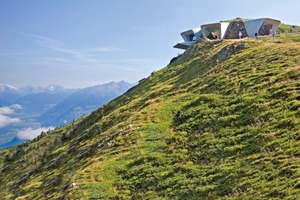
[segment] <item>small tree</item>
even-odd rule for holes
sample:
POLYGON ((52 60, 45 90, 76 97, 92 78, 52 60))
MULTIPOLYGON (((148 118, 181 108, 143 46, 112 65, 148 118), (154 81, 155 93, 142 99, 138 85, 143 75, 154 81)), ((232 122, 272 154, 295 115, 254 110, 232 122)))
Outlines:
POLYGON ((7 153, 5 156, 5 161, 7 162, 11 161, 11 159, 9 155, 7 153))
POLYGON ((64 142, 68 140, 69 139, 69 135, 67 133, 63 132, 61 137, 61 141, 64 142))

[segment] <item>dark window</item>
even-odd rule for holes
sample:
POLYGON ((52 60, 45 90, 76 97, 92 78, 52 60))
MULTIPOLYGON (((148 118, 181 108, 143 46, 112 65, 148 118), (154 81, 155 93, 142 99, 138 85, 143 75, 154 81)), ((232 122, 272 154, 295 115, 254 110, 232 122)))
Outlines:
POLYGON ((189 41, 193 41, 194 35, 195 34, 191 34, 190 36, 189 34, 189 41))

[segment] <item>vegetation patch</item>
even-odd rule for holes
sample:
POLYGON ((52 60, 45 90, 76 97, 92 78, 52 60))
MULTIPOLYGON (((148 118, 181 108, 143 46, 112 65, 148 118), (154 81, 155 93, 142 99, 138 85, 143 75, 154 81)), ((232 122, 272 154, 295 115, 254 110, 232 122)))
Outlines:
POLYGON ((300 86, 299 82, 300 50, 299 35, 295 33, 284 33, 287 27, 281 26, 282 32, 277 38, 263 37, 257 41, 253 39, 215 41, 201 40, 175 59, 166 67, 141 80, 138 85, 119 97, 90 114, 68 125, 59 127, 23 144, 0 151, 0 195, 8 199, 230 199, 299 199, 300 189, 300 147, 300 86))

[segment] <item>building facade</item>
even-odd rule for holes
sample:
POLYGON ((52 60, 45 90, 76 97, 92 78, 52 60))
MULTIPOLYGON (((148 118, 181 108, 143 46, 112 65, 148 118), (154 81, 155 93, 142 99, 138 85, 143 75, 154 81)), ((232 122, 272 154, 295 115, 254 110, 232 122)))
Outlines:
POLYGON ((205 38, 213 40, 216 39, 239 39, 241 34, 242 38, 249 37, 254 37, 256 33, 261 36, 270 34, 270 30, 277 31, 279 26, 281 22, 279 20, 268 18, 262 18, 256 19, 246 20, 239 18, 230 21, 214 23, 210 24, 201 25, 200 28, 191 29, 181 33, 183 40, 175 45, 173 48, 186 49, 196 42, 197 39, 201 38, 205 38))

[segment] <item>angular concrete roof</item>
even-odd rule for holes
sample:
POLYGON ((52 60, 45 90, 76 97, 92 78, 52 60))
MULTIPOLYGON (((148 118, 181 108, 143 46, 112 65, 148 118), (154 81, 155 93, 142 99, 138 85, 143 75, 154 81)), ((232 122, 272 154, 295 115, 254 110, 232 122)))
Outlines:
POLYGON ((254 33, 258 33, 259 28, 261 27, 264 21, 264 18, 260 18, 262 19, 257 19, 244 21, 244 24, 247 31, 249 37, 252 37, 256 34, 254 33))
POLYGON ((238 32, 241 31, 244 37, 254 37, 255 33, 257 33, 260 35, 268 35, 270 29, 274 30, 274 31, 278 30, 278 27, 281 22, 278 20, 270 18, 261 18, 249 20, 243 20, 238 18, 231 22, 220 22, 208 24, 200 25, 201 29, 199 28, 192 29, 182 32, 181 35, 184 41, 181 42, 175 45, 174 48, 186 49, 194 43, 199 37, 214 39, 224 39, 225 37, 229 39, 238 39, 238 32))
POLYGON ((199 37, 202 37, 202 32, 201 34, 200 28, 194 28, 196 29, 192 29, 182 32, 181 35, 183 39, 184 40, 180 42, 175 45, 174 48, 184 49, 184 50, 191 46, 199 37))
POLYGON ((213 31, 209 31, 209 29, 213 29, 215 28, 218 33, 217 34, 217 38, 219 39, 223 39, 226 32, 227 28, 228 27, 230 23, 228 22, 217 22, 219 23, 214 23, 201 25, 201 31, 204 38, 208 38, 209 36, 213 31))
POLYGON ((258 18, 260 19, 245 20, 244 23, 249 37, 253 37, 257 32, 259 35, 259 31, 262 27, 262 26, 267 24, 272 25, 271 28, 272 29, 276 31, 277 29, 278 31, 278 27, 281 22, 279 20, 268 18, 258 18))

